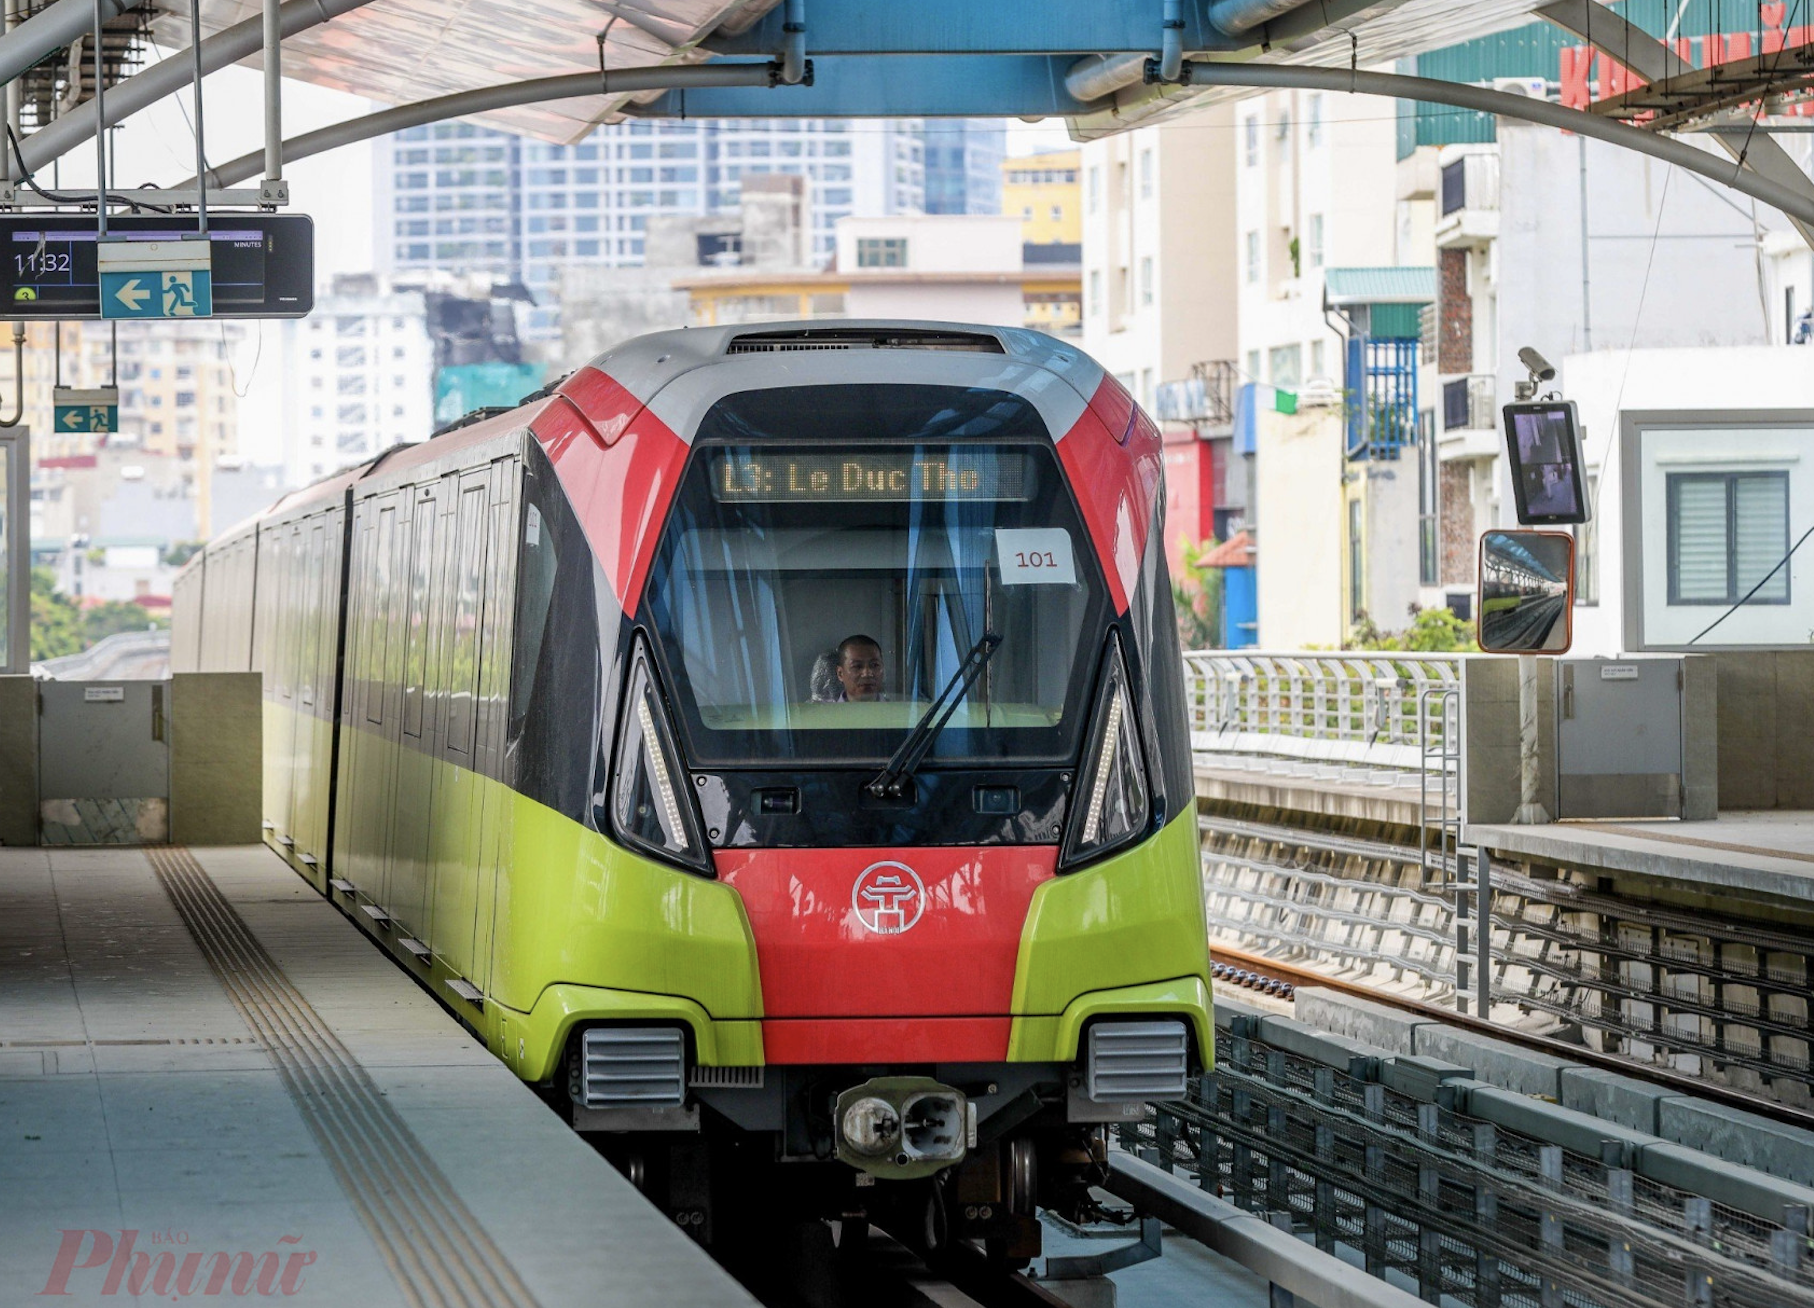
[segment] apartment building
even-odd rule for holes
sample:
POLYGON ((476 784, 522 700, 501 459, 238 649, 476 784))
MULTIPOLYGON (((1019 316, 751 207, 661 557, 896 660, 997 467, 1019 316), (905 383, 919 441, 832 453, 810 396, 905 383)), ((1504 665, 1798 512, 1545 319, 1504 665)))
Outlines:
POLYGON ((1159 420, 1166 442, 1168 553, 1177 567, 1184 540, 1225 539, 1241 526, 1247 499, 1247 465, 1234 443, 1234 361, 1239 347, 1237 270, 1228 255, 1235 242, 1234 105, 1223 105, 1084 145, 1081 151, 1082 193, 1083 345, 1159 420))
MULTIPOLYGON (((808 179, 812 251, 820 263, 832 257, 834 224, 846 215, 920 212, 926 203, 923 128, 919 120, 632 120, 604 127, 571 146, 539 142, 461 120, 398 132, 375 151, 375 267, 386 273, 433 270, 461 274, 479 273, 526 287, 533 299, 521 327, 524 340, 549 348, 559 337, 558 277, 562 266, 641 267, 649 220, 734 211, 744 177, 780 173, 808 179)), ((965 180, 975 171, 970 154, 987 154, 985 134, 954 147, 965 157, 958 170, 965 180)))

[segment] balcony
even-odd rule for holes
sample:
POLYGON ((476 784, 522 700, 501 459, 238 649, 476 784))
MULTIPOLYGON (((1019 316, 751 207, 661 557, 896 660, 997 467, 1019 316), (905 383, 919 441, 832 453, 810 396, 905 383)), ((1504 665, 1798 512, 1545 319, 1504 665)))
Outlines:
POLYGON ((1496 151, 1483 151, 1475 147, 1445 160, 1441 165, 1438 191, 1439 211, 1434 234, 1438 248, 1462 248, 1486 245, 1497 237, 1499 224, 1499 159, 1496 151))
POLYGON ((1215 427, 1231 427, 1234 419, 1234 396, 1239 383, 1238 370, 1234 361, 1219 360, 1193 365, 1190 376, 1184 380, 1162 383, 1154 390, 1154 414, 1159 420, 1215 427))
POLYGON ((1441 398, 1439 447, 1443 459, 1486 457, 1496 454, 1499 447, 1499 429, 1495 376, 1491 374, 1471 374, 1440 379, 1441 398))

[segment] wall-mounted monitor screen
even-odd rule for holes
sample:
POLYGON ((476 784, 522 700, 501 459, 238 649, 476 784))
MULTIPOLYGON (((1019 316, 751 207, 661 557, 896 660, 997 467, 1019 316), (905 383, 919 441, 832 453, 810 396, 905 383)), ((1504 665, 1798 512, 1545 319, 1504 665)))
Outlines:
POLYGON ((1580 429, 1574 404, 1567 400, 1506 405, 1504 409, 1504 421, 1518 520, 1524 525, 1561 525, 1587 522, 1591 508, 1581 450, 1580 429))

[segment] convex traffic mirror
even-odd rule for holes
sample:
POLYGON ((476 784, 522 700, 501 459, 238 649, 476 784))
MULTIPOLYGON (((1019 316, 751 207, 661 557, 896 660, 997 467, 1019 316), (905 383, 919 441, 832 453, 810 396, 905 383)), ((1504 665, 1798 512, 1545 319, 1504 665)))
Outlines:
POLYGON ((1568 533, 1525 530, 1490 530, 1481 535, 1478 574, 1477 619, 1478 643, 1484 652, 1561 654, 1572 644, 1572 617, 1574 590, 1574 540, 1568 533))

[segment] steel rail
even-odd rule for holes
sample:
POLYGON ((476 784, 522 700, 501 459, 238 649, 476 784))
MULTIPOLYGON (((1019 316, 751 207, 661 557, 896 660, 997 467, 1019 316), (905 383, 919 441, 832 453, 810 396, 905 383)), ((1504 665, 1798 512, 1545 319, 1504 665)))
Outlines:
POLYGON ((1510 1028, 1496 1022, 1325 975, 1304 966, 1282 962, 1236 948, 1211 943, 1211 955, 1251 972, 1301 988, 1306 986, 1326 988, 1539 1052, 1585 1065, 1628 1074, 1637 1069, 1645 1078, 1688 1095, 1711 1100, 1806 1130, 1814 1130, 1814 1113, 1688 1076, 1552 1038, 1510 1028))
POLYGON ((1359 1274, 1355 1268, 1276 1227, 1261 1216, 1245 1211, 1121 1150, 1109 1154, 1110 1175, 1103 1188, 1163 1221, 1198 1243, 1266 1278, 1271 1284, 1322 1308, 1424 1308, 1422 1299, 1385 1281, 1359 1274))

